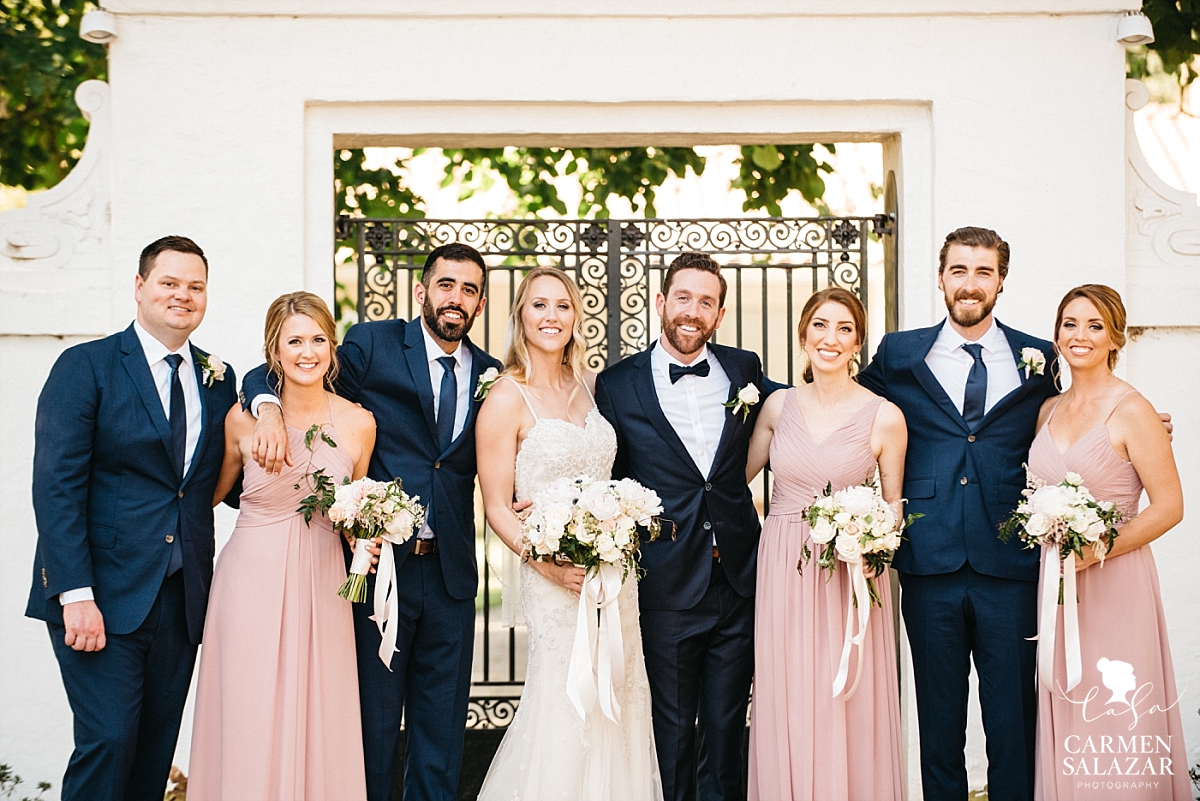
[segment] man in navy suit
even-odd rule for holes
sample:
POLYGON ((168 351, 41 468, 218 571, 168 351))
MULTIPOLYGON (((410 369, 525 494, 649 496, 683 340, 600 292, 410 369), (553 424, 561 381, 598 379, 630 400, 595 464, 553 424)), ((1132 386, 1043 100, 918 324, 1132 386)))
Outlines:
POLYGON ((744 798, 743 741, 753 665, 754 594, 760 521, 745 477, 748 444, 759 406, 751 402, 744 411, 725 405, 747 386, 764 395, 777 386, 764 381, 759 357, 749 351, 707 343, 723 319, 726 282, 717 263, 705 253, 684 253, 669 266, 655 304, 664 330, 657 344, 604 370, 597 379, 596 403, 618 434, 618 452, 613 478, 630 477, 659 493, 664 507, 661 538, 642 544, 641 562, 646 572, 639 588, 643 643, 652 699, 655 740, 666 800, 679 801, 696 798, 713 799, 744 798), (699 764, 697 769, 697 719, 699 723, 699 764))
POLYGON ((1000 324, 991 314, 1008 272, 1010 248, 993 230, 969 227, 951 232, 939 254, 939 287, 944 293, 949 318, 934 327, 886 335, 859 382, 897 405, 904 413, 910 433, 903 483, 909 512, 925 515, 911 527, 893 562, 902 584, 902 608, 912 653, 921 747, 922 781, 925 799, 966 799, 968 791, 964 754, 970 662, 974 659, 986 739, 989 799, 1032 799, 1036 711, 1035 656, 1038 551, 1023 549, 1019 541, 1000 542, 996 526, 1011 515, 1026 484, 1024 467, 1042 403, 1057 392, 1048 369, 1056 358, 1051 344, 1000 324))
MULTIPOLYGON (((418 496, 427 509, 426 522, 418 534, 396 550, 399 609, 397 652, 387 667, 377 655, 381 640, 369 604, 354 604, 354 611, 368 799, 388 801, 391 797, 402 714, 407 730, 403 797, 408 801, 450 801, 457 796, 470 684, 478 572, 475 552, 474 485, 476 466, 474 423, 479 404, 472 398, 481 373, 501 364, 470 342, 466 335, 485 306, 486 267, 480 254, 470 246, 456 243, 437 248, 428 255, 413 297, 421 312, 420 321, 392 320, 360 323, 352 327, 338 351, 337 393, 376 414, 379 430, 368 474, 378 481, 401 477, 406 493, 418 496)), ((281 413, 261 367, 247 375, 243 390, 257 407, 265 400, 256 430, 256 459, 268 470, 278 469, 279 461, 289 458, 281 413)))
POLYGON ((136 321, 122 333, 67 349, 55 363, 38 400, 32 492, 39 536, 26 615, 46 621, 74 717, 75 746, 63 780, 63 801, 162 801, 203 626, 214 556, 213 497, 224 452, 224 418, 236 399, 233 372, 188 341, 205 315, 208 266, 202 250, 187 237, 169 236, 150 244, 142 252, 135 281, 136 321))

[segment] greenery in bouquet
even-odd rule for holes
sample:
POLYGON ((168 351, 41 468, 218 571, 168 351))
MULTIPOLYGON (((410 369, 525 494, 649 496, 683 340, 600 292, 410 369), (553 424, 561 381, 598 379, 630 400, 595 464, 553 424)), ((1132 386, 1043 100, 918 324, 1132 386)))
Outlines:
POLYGON ((632 570, 638 570, 636 556, 641 540, 637 527, 642 526, 652 541, 660 534, 661 501, 655 492, 630 479, 612 480, 595 480, 587 476, 557 479, 537 493, 523 525, 523 537, 527 555, 538 560, 553 559, 578 565, 592 572, 604 563, 622 566, 622 582, 632 570))
POLYGON ((1118 535, 1117 527, 1124 518, 1114 503, 1099 501, 1093 497, 1077 473, 1069 472, 1058 485, 1046 484, 1026 468, 1027 486, 1022 492, 1024 497, 1010 518, 999 526, 999 538, 1007 543, 1015 534, 1029 550, 1043 545, 1058 546, 1060 559, 1065 559, 1072 553, 1083 559, 1084 548, 1090 547, 1101 563, 1111 550, 1118 535))
MULTIPOLYGON (((862 565, 874 575, 878 575, 891 563, 902 540, 902 532, 922 514, 910 514, 901 521, 894 508, 883 499, 877 483, 872 478, 862 485, 850 487, 834 492, 828 483, 822 495, 801 512, 809 524, 812 541, 819 546, 817 565, 831 576, 839 561, 862 565)), ((805 542, 796 568, 801 574, 805 565, 811 561, 813 553, 805 542)), ((882 604, 873 579, 868 579, 872 606, 882 604)))
POLYGON ((338 591, 338 595, 353 602, 365 602, 367 598, 366 577, 370 567, 370 557, 364 542, 380 537, 394 544, 406 542, 424 521, 425 511, 418 497, 406 495, 399 477, 387 482, 363 478, 356 481, 346 483, 336 488, 334 501, 328 509, 329 518, 337 530, 352 534, 356 539, 355 556, 347 580, 338 591))

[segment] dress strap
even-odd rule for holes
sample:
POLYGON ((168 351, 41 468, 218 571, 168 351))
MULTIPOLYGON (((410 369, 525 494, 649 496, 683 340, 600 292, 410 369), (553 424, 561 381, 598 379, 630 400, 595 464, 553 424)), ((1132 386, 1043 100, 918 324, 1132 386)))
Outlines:
POLYGON ((581 379, 580 382, 587 393, 593 404, 593 407, 596 408, 596 404, 594 396, 586 381, 581 379))
POLYGON ((1137 390, 1130 390, 1122 395, 1116 402, 1106 417, 1104 422, 1106 424, 1124 400, 1131 395, 1139 393, 1137 390))
POLYGON ((536 421, 540 419, 538 414, 521 384, 510 376, 501 376, 501 378, 509 380, 517 387, 533 416, 536 421))

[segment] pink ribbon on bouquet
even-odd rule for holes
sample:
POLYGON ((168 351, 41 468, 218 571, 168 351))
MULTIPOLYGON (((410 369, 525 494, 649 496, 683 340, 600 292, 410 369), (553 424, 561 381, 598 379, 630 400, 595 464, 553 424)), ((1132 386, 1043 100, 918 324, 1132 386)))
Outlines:
POLYGON ((1054 661, 1060 578, 1062 586, 1064 629, 1064 645, 1067 680, 1066 692, 1074 689, 1082 680, 1082 666, 1077 603, 1076 556, 1073 551, 1064 559, 1059 558, 1060 544, 1043 545, 1043 559, 1044 563, 1039 615, 1039 634, 1034 639, 1038 640, 1038 673, 1041 684, 1050 692, 1054 692, 1054 661))
POLYGON ((839 697, 845 687, 848 679, 849 662, 853 646, 858 646, 858 658, 854 682, 846 692, 843 700, 848 700, 855 693, 863 672, 864 652, 864 644, 870 616, 870 593, 863 569, 863 562, 861 556, 857 562, 846 562, 849 571, 848 598, 844 643, 837 674, 833 683, 833 698, 839 697), (857 610, 858 632, 854 633, 854 625, 857 610))
POLYGON ((611 721, 620 724, 620 706, 614 689, 625 684, 623 640, 617 599, 622 585, 622 567, 602 562, 596 571, 587 573, 579 599, 576 629, 567 675, 567 696, 584 721, 599 700, 602 713, 611 721))

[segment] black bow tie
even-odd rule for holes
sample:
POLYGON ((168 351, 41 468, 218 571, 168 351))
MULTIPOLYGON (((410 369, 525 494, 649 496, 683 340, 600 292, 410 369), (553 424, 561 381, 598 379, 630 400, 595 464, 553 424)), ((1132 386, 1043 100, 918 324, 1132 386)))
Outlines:
POLYGON ((680 378, 686 375, 694 375, 702 377, 708 376, 710 372, 710 365, 707 359, 703 359, 689 366, 683 366, 673 363, 669 364, 669 376, 672 384, 676 383, 680 378))

